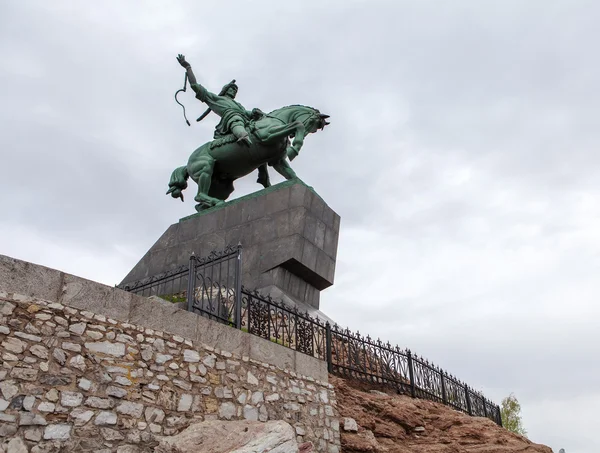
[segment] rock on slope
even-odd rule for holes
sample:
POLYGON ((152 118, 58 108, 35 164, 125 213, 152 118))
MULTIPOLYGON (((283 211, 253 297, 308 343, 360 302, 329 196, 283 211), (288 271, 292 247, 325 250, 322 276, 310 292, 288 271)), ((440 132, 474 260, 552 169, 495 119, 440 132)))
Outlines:
POLYGON ((358 431, 354 432, 355 428, 349 419, 345 427, 353 431, 341 430, 342 452, 347 453, 464 453, 553 453, 549 447, 533 443, 526 438, 507 431, 486 418, 469 416, 443 405, 425 400, 413 399, 408 396, 382 393, 367 385, 330 376, 330 382, 335 386, 342 429, 344 425, 344 416, 356 419, 358 431))
MULTIPOLYGON (((299 453, 294 427, 283 421, 258 422, 242 421, 205 421, 192 425, 177 435, 169 437, 164 437, 159 440, 159 445, 153 450, 157 453, 252 453, 258 452, 285 453, 299 453)), ((306 453, 312 451, 312 444, 308 443, 301 446, 300 451, 306 453)))

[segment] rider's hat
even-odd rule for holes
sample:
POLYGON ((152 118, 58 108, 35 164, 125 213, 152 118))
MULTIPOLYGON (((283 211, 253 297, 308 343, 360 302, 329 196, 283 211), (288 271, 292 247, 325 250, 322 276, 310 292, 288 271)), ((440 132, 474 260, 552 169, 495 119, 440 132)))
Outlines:
POLYGON ((225 94, 229 88, 233 88, 237 91, 236 92, 238 91, 238 87, 234 80, 232 80, 232 81, 224 86, 219 94, 221 96, 225 94))

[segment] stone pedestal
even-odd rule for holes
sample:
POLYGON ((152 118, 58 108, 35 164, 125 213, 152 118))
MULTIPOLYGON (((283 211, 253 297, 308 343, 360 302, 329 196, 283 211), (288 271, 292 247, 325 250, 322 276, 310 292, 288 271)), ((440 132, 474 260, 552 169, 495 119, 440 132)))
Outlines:
POLYGON ((168 228, 121 283, 126 284, 187 264, 192 251, 198 257, 206 256, 212 251, 241 243, 243 248, 242 284, 248 288, 256 288, 264 294, 269 294, 288 303, 292 302, 304 309, 318 309, 320 291, 332 285, 334 280, 340 218, 312 189, 299 180, 291 180, 234 200, 225 204, 182 219, 168 228))

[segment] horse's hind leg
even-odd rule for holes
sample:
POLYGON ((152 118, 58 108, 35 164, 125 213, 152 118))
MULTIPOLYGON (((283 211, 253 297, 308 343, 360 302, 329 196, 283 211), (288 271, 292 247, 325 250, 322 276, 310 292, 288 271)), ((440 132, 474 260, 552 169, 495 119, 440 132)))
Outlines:
POLYGON ((209 192, 209 196, 225 201, 231 194, 234 190, 233 180, 229 179, 223 180, 213 180, 209 192))
POLYGON ((270 187, 271 185, 269 176, 268 171, 267 164, 262 164, 262 165, 258 167, 258 176, 257 183, 262 184, 264 188, 270 187))
POLYGON ((188 170, 189 174, 198 183, 198 192, 194 200, 198 202, 195 209, 199 212, 200 211, 214 206, 223 203, 223 201, 208 195, 211 185, 212 176, 215 164, 215 160, 209 155, 204 155, 189 165, 188 170))

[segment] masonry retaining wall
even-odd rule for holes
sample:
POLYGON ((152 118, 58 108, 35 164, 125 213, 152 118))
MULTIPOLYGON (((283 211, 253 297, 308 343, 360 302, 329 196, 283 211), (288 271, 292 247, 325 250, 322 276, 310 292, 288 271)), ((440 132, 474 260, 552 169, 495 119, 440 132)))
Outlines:
POLYGON ((195 421, 211 419, 285 420, 294 426, 300 442, 312 441, 316 451, 339 452, 339 424, 333 387, 327 383, 326 363, 284 347, 173 307, 67 274, 0 255, 0 352, 2 359, 0 370, 0 440, 17 436, 23 438, 33 452, 56 451, 61 445, 71 451, 151 451, 155 436, 175 434, 195 421))

